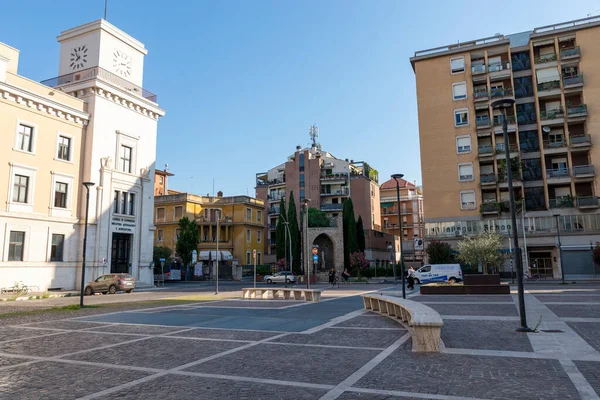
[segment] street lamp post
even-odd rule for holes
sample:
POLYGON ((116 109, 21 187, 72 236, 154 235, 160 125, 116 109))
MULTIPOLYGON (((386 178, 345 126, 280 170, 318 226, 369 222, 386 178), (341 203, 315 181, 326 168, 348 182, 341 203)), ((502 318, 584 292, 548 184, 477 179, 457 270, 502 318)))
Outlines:
POLYGON ((492 109, 502 110, 502 125, 507 175, 509 198, 511 217, 511 221, 513 232, 512 238, 515 251, 515 263, 517 270, 518 291, 519 309, 521 327, 516 330, 520 332, 529 332, 533 331, 527 325, 525 305, 523 281, 523 269, 518 239, 516 217, 516 211, 514 197, 514 191, 512 179, 512 170, 510 160, 510 153, 507 128, 507 115, 506 110, 513 107, 515 100, 511 98, 501 99, 492 102, 492 109))
POLYGON ((220 223, 220 219, 221 215, 220 210, 216 212, 217 218, 216 224, 217 226, 216 247, 216 268, 215 295, 218 295, 218 291, 219 287, 218 288, 219 281, 218 283, 219 277, 219 244, 220 236, 219 238, 220 223))
POLYGON ((303 255, 306 262, 305 264, 306 270, 305 270, 307 278, 307 289, 310 289, 310 281, 311 269, 310 262, 311 262, 309 253, 310 251, 308 241, 308 204, 311 200, 306 198, 303 200, 304 208, 304 250, 303 255))
POLYGON ((562 284, 565 284, 565 278, 563 260, 562 253, 562 249, 560 233, 560 222, 559 220, 560 214, 554 214, 554 216, 556 220, 556 224, 558 240, 559 257, 560 261, 561 269, 562 284))
POLYGON ((392 260, 392 264, 394 281, 394 285, 396 285, 397 281, 396 268, 396 260, 395 251, 396 253, 395 240, 394 232, 396 225, 397 224, 391 224, 392 228, 392 236, 393 242, 391 246, 392 246, 392 251, 391 256, 393 256, 392 260))
MULTIPOLYGON (((290 259, 289 272, 292 273, 293 263, 292 239, 291 232, 289 228, 289 222, 284 220, 283 225, 284 223, 286 238, 286 242, 288 237, 289 239, 290 255, 290 259)), ((287 289, 287 278, 285 282, 285 286, 287 289)), ((283 247, 287 249, 286 244, 285 242, 283 247)), ((286 252, 286 258, 285 258, 287 261, 287 254, 286 252)))
POLYGON ((83 182, 83 184, 86 188, 86 200, 85 223, 84 227, 83 250, 82 265, 81 280, 80 303, 80 307, 84 307, 84 299, 85 279, 86 257, 87 235, 88 221, 90 188, 96 184, 92 182, 83 182))
POLYGON ((406 297, 405 279, 404 266, 403 252, 402 241, 402 226, 400 206, 400 192, 399 179, 403 178, 404 174, 394 174, 390 176, 395 180, 396 184, 397 194, 397 203, 398 211, 397 209, 398 217, 399 234, 400 246, 400 265, 402 281, 402 298, 405 299, 406 297))

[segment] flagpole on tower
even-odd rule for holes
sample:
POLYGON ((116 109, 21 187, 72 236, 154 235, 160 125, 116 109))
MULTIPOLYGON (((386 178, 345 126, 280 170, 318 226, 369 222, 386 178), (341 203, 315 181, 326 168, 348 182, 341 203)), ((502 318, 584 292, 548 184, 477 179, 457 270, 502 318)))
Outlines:
POLYGON ((104 20, 108 19, 107 18, 107 4, 108 0, 105 0, 104 11, 104 20))

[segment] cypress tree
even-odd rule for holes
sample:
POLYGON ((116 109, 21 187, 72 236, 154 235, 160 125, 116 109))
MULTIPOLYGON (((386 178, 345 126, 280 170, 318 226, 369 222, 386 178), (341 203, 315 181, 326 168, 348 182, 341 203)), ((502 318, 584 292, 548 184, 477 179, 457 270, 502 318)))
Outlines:
POLYGON ((350 262, 349 258, 350 254, 358 250, 357 239, 356 221, 355 219, 353 205, 351 198, 344 199, 343 208, 343 228, 344 250, 344 263, 345 267, 350 268, 350 262))
POLYGON ((293 191, 291 191, 289 196, 288 215, 289 227, 292 240, 292 245, 293 263, 292 267, 295 274, 300 273, 301 263, 300 265, 301 245, 301 239, 296 208, 295 201, 293 194, 293 191))
POLYGON ((360 252, 364 252, 365 250, 366 245, 366 241, 362 218, 360 214, 358 220, 356 224, 357 238, 357 243, 358 251, 360 252))
MULTIPOLYGON (((286 219, 285 202, 285 198, 282 197, 280 202, 279 211, 279 215, 276 226, 276 255, 277 261, 285 257, 285 227, 283 223, 286 219)), ((289 249, 288 252, 289 255, 289 249)))

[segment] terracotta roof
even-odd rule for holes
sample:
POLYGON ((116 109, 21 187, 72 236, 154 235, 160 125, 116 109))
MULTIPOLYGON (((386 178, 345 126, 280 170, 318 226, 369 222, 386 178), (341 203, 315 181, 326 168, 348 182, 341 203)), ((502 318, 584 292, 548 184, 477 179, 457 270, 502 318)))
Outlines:
MULTIPOLYGON (((394 179, 391 179, 381 184, 380 189, 395 189, 396 187, 396 183, 394 179)), ((400 179, 399 181, 401 189, 402 188, 407 188, 405 187, 412 188, 410 189, 415 188, 414 184, 404 179, 400 179)))

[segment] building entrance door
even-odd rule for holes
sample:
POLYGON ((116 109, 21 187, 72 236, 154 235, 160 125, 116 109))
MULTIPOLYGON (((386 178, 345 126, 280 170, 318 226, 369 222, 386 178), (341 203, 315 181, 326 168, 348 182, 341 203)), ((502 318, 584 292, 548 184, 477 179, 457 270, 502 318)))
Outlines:
POLYGON ((538 274, 542 277, 546 277, 553 278, 553 272, 552 259, 551 252, 530 252, 529 255, 530 271, 532 275, 538 274))
POLYGON ((129 266, 132 234, 114 233, 112 235, 111 265, 111 273, 129 273, 129 266))

